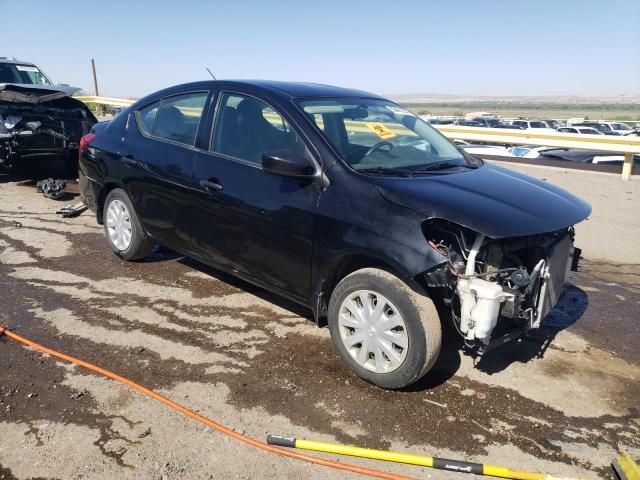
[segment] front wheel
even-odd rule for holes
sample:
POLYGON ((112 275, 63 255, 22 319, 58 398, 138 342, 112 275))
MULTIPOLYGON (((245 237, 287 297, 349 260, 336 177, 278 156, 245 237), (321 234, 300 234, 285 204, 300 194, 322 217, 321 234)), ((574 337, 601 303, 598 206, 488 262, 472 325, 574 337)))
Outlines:
POLYGON ((108 193, 106 198, 103 210, 103 223, 108 242, 115 253, 124 260, 132 261, 141 259, 145 257, 151 252, 153 244, 145 233, 134 210, 130 200, 124 190, 117 188, 108 193))
POLYGON ((335 288, 329 303, 329 328, 334 346, 342 358, 359 377, 382 388, 395 389, 406 387, 423 377, 436 361, 441 347, 441 325, 435 305, 428 297, 414 291, 401 280, 387 271, 373 268, 365 268, 348 275, 335 288))

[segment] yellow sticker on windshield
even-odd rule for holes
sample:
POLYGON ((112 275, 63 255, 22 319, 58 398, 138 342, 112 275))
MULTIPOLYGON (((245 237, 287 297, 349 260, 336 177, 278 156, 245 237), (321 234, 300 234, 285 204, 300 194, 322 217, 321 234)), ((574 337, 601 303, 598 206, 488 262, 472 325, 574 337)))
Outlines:
POLYGON ((366 126, 379 136, 379 137, 383 139, 387 139, 392 138, 396 136, 396 134, 381 123, 377 122, 373 122, 369 123, 366 123, 366 126))

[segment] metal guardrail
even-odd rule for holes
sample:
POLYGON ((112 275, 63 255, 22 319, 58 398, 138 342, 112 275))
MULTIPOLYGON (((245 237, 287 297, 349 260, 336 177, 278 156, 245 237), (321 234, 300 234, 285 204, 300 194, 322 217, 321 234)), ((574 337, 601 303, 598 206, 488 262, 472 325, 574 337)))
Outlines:
MULTIPOLYGON (((629 180, 632 172, 634 154, 640 154, 640 136, 613 136, 576 134, 553 132, 543 132, 528 130, 458 126, 454 125, 432 125, 446 136, 453 139, 520 145, 529 145, 584 149, 624 153, 624 160, 622 170, 622 180, 629 180)), ((79 96, 73 97, 85 103, 92 103, 101 105, 126 107, 132 104, 135 100, 96 96, 79 96)))
POLYGON ((74 96, 74 98, 81 101, 85 103, 91 103, 101 105, 113 106, 122 107, 126 107, 134 103, 136 101, 134 100, 117 98, 97 96, 74 96))

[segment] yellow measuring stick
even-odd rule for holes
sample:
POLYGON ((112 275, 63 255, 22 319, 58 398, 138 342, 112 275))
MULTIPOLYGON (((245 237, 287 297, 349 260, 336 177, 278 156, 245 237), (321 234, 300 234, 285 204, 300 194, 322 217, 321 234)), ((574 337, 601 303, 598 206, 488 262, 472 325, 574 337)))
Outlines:
POLYGON ((518 480, 572 480, 565 477, 560 477, 541 473, 516 470, 491 465, 412 454, 403 453, 323 442, 277 436, 267 436, 267 443, 279 446, 331 453, 414 465, 446 470, 518 480))

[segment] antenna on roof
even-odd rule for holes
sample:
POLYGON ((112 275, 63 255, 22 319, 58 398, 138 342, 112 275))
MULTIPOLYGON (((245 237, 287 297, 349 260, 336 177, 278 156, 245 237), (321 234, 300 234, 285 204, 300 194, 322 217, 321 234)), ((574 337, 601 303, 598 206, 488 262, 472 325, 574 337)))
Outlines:
POLYGON ((207 66, 206 69, 210 75, 214 80, 217 80, 213 73, 211 71, 207 66))

